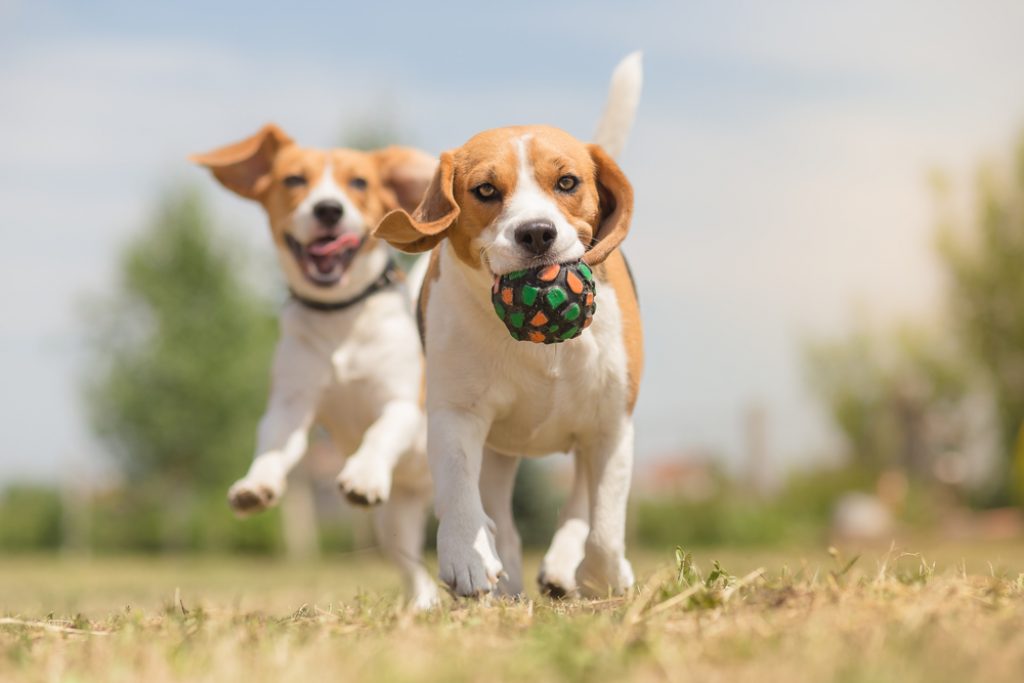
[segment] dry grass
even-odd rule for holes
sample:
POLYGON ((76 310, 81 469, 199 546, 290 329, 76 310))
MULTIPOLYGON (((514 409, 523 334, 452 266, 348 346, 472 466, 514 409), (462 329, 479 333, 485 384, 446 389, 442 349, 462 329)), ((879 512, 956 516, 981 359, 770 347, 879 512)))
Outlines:
POLYGON ((698 552, 696 561, 673 562, 671 554, 639 559, 640 587, 628 597, 591 602, 539 600, 450 605, 433 614, 414 616, 398 608, 391 571, 368 556, 298 567, 261 560, 92 560, 27 558, 0 561, 0 681, 311 681, 320 680, 553 681, 557 680, 698 681, 1021 681, 1024 671, 1024 545, 978 547, 934 547, 928 552, 936 561, 895 551, 867 553, 857 561, 822 551, 761 553, 698 552))

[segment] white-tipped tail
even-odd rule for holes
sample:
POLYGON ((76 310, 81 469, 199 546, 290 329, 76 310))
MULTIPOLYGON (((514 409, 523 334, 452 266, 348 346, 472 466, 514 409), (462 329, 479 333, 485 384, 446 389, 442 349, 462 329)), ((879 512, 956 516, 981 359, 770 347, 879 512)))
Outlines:
POLYGON ((640 97, 643 79, 642 52, 636 51, 623 58, 613 72, 605 109, 594 136, 594 142, 600 145, 613 157, 618 157, 622 151, 632 127, 640 97))

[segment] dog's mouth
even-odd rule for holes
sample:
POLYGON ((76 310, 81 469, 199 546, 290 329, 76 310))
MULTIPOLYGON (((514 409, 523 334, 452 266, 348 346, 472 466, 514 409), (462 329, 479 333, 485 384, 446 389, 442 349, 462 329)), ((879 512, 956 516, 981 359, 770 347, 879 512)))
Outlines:
POLYGON ((331 235, 316 239, 304 246, 289 234, 285 234, 285 239, 300 269, 308 280, 313 284, 320 287, 327 287, 340 283, 364 239, 354 233, 344 233, 339 235, 331 235))

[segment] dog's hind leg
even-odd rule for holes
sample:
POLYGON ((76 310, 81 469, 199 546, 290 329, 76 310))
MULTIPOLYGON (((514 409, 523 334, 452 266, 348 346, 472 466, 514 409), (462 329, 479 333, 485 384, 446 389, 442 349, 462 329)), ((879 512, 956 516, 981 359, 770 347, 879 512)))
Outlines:
POLYGON ((426 610, 436 605, 438 601, 437 585, 422 563, 422 556, 430 497, 429 490, 418 490, 395 483, 388 501, 374 509, 373 519, 378 543, 383 553, 397 565, 401 573, 406 597, 411 607, 417 610, 426 610))
POLYGON ((512 507, 512 501, 516 476, 520 460, 519 457, 503 455, 485 447, 483 457, 480 479, 480 491, 485 512, 495 525, 495 545, 500 560, 504 568, 505 574, 499 581, 497 589, 498 594, 516 596, 523 594, 522 567, 522 551, 521 540, 515 524, 512 507))
POLYGON ((577 455, 575 459, 573 484, 568 500, 560 512, 558 528, 550 546, 543 559, 537 579, 541 592, 553 598, 563 598, 574 594, 576 590, 576 570, 583 558, 586 540, 589 533, 589 517, 586 473, 577 455))

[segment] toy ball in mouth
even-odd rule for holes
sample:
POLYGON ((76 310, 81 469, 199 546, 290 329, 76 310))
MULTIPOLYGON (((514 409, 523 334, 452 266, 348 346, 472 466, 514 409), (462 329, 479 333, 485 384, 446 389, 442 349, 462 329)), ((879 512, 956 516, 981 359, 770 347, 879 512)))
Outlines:
POLYGON ((596 307, 595 301, 596 287, 591 269, 583 261, 573 263, 549 265, 507 273, 496 277, 492 290, 492 300, 496 314, 503 322, 514 339, 547 344, 560 343, 577 337, 591 324, 596 307))

